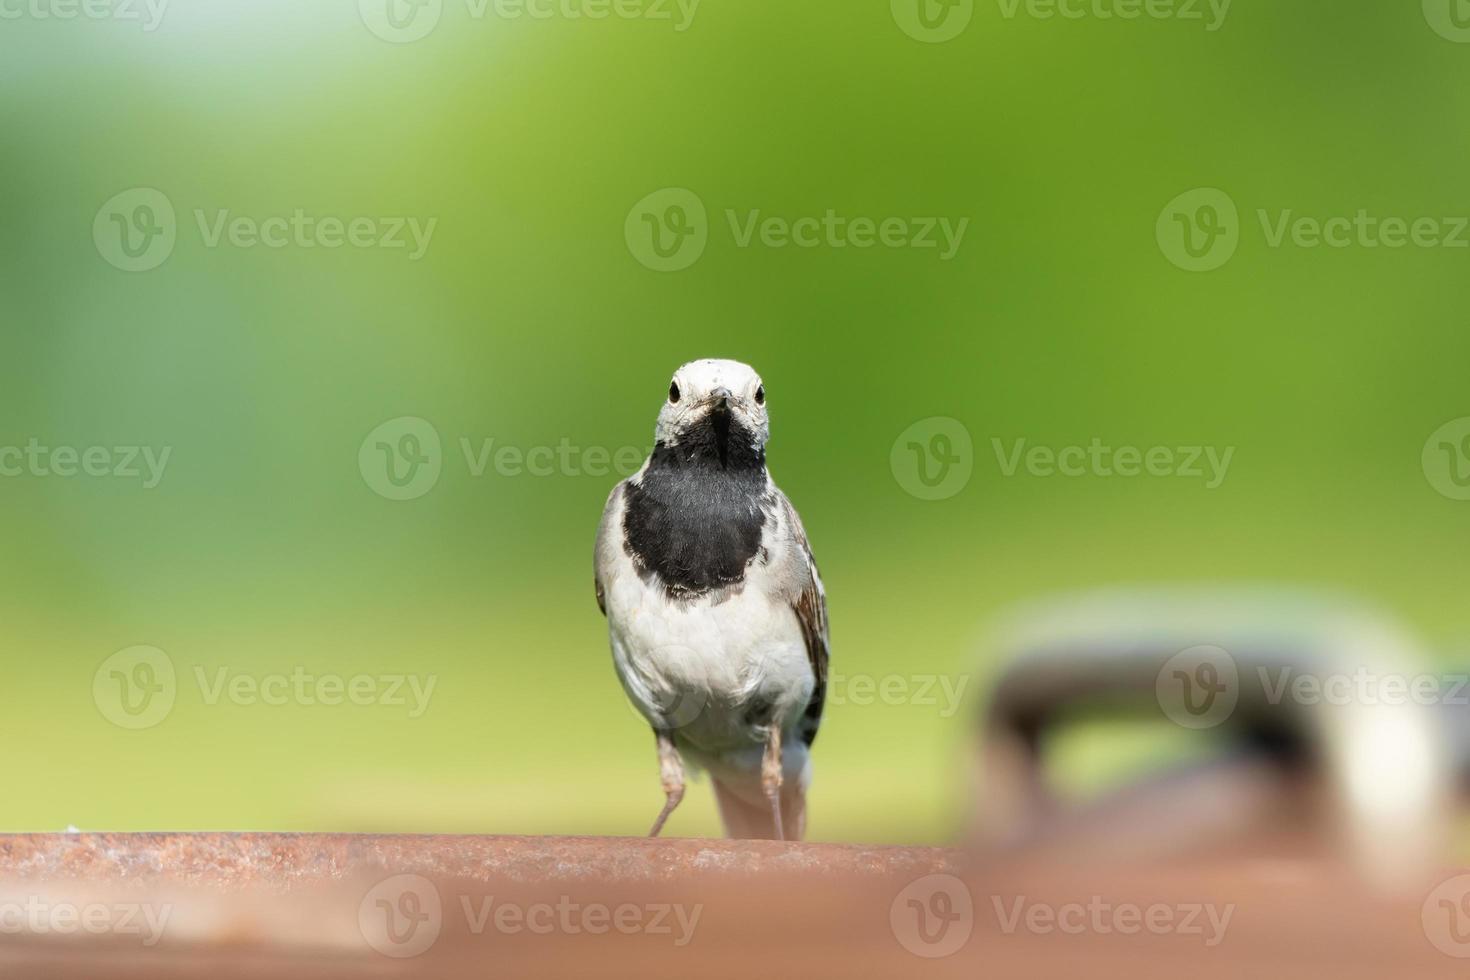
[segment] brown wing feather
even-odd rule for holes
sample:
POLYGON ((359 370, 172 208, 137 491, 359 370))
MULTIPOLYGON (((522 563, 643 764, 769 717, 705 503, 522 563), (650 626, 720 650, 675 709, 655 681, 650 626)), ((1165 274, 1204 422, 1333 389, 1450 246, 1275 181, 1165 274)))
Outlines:
POLYGON ((827 681, 829 656, 825 599, 820 590, 820 586, 814 582, 813 586, 803 591, 793 607, 801 624, 815 678, 815 686, 802 720, 801 734, 804 742, 809 746, 813 743, 820 724, 824 706, 827 681))
POLYGON ((807 573, 800 592, 796 594, 792 606, 801 628, 815 680, 815 685, 801 724, 801 737, 808 746, 812 745, 819 727, 824 707, 830 657, 828 613, 823 585, 803 527, 793 507, 786 501, 786 508, 792 529, 806 559, 807 573))

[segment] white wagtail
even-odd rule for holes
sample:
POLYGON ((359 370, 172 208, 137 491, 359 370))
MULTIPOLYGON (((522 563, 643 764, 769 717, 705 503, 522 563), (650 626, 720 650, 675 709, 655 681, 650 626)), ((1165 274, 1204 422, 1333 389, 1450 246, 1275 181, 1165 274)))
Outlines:
POLYGON ((614 666, 628 696, 654 729, 666 801, 649 834, 656 837, 684 795, 684 758, 710 773, 722 818, 730 837, 800 840, 805 826, 805 792, 810 780, 810 749, 821 719, 828 668, 828 625, 824 590, 798 514, 765 470, 765 447, 769 433, 765 388, 753 368, 735 361, 707 359, 686 364, 675 373, 657 420, 655 448, 640 470, 611 490, 594 546, 596 598, 608 620, 614 666))

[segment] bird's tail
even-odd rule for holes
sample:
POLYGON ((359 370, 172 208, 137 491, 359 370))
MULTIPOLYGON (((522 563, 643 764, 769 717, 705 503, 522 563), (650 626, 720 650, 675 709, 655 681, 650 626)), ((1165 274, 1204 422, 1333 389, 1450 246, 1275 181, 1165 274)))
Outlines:
MULTIPOLYGON (((758 783, 755 794, 743 793, 713 776, 711 780, 720 813, 728 837, 739 839, 778 839, 774 817, 769 803, 760 795, 758 783)), ((806 810, 803 780, 787 779, 780 790, 780 808, 782 816, 782 836, 789 841, 798 841, 804 838, 806 810)))

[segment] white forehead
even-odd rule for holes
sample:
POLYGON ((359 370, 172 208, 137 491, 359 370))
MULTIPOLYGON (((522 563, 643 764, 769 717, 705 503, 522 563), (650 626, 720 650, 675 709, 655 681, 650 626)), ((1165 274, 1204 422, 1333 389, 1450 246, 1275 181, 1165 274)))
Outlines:
POLYGON ((704 359, 684 364, 674 375, 685 385, 699 391, 709 391, 719 387, 725 387, 738 393, 759 385, 760 378, 753 368, 738 361, 722 359, 704 359))

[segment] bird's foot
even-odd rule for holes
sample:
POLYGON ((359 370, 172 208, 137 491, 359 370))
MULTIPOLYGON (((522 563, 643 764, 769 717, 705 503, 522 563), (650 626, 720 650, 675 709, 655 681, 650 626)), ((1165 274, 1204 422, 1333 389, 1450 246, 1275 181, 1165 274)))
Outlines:
POLYGON ((656 737, 660 763, 661 779, 666 798, 664 806, 654 823, 649 833, 650 838, 658 837, 669 817, 682 801, 684 794, 684 777, 682 761, 670 735, 662 732, 657 732, 656 737))
POLYGON ((780 795, 783 780, 781 758, 781 735, 779 725, 773 724, 770 731, 762 761, 762 790, 771 808, 774 839, 785 840, 783 826, 780 795))

